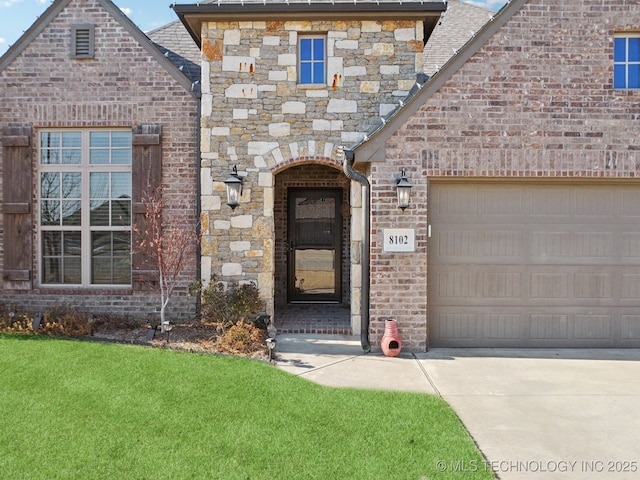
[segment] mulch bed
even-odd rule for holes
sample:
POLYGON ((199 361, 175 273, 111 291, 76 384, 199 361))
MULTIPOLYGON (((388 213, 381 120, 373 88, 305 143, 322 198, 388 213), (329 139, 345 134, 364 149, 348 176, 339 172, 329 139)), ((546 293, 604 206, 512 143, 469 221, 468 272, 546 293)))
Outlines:
MULTIPOLYGON (((173 325, 171 331, 162 334, 159 325, 150 340, 152 327, 148 324, 143 324, 125 319, 118 319, 110 318, 104 321, 98 320, 94 323, 92 336, 94 339, 151 346, 159 348, 167 348, 205 354, 222 354, 216 346, 217 330, 215 326, 198 321, 181 323, 173 325)), ((262 360, 269 360, 269 355, 266 346, 262 349, 255 351, 233 353, 237 355, 262 360)))

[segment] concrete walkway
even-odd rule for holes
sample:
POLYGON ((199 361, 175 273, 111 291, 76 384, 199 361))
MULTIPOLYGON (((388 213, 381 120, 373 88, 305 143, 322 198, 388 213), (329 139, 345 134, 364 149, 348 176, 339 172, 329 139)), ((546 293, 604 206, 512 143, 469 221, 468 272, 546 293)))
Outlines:
MULTIPOLYGON (((378 353, 363 354, 358 339, 350 337, 327 336, 281 335, 277 337, 276 361, 278 368, 326 386, 401 390, 439 395, 455 410, 487 459, 487 464, 500 479, 640 479, 640 350, 575 350, 437 349, 421 354, 401 353, 399 357, 390 358, 378 353)), ((466 468, 454 459, 443 459, 445 470, 466 468)))

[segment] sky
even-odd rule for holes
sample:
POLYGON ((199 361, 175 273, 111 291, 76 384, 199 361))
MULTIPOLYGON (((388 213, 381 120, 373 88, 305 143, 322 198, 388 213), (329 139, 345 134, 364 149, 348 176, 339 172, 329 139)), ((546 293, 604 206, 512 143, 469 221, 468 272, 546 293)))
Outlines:
MULTIPOLYGON (((51 4, 53 0, 0 0, 0 55, 4 54, 10 46, 18 40, 21 36, 51 4)), ((172 0, 114 0, 115 4, 128 15, 131 20, 143 31, 149 31, 166 24, 178 18, 170 7, 172 0)), ((508 0, 463 0, 471 3, 495 11, 499 10, 508 0)), ((181 0, 175 3, 187 4, 196 3, 196 0, 181 0)))

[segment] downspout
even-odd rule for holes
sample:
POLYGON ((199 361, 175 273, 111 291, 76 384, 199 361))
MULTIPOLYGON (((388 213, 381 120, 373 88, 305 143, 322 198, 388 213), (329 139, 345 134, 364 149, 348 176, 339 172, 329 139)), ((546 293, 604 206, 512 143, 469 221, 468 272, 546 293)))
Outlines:
POLYGON ((370 301, 370 184, 367 178, 362 174, 354 171, 351 166, 355 157, 353 150, 343 149, 343 169, 344 173, 349 179, 357 181, 362 185, 362 235, 361 258, 362 270, 361 303, 361 344, 364 351, 368 353, 371 349, 369 338, 369 331, 370 319, 369 315, 370 301))
MULTIPOLYGON (((196 233, 198 240, 196 247, 196 281, 201 282, 201 277, 202 269, 201 264, 202 260, 201 253, 201 237, 202 233, 201 228, 202 215, 201 208, 201 115, 202 111, 201 102, 202 97, 201 86, 201 82, 198 80, 193 82, 191 90, 197 101, 196 132, 196 154, 195 158, 196 166, 196 212, 197 216, 196 233)), ((196 294, 196 314, 198 318, 201 310, 201 294, 196 294)))

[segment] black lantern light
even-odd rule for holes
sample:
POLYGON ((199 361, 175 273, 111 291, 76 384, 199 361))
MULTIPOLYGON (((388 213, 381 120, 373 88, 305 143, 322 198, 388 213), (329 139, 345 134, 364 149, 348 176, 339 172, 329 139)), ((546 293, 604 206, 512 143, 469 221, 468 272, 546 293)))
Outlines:
POLYGON ((226 186, 227 196, 227 205, 231 207, 234 210, 239 205, 243 182, 241 175, 237 172, 237 166, 234 166, 230 175, 224 182, 226 186))
POLYGON ((402 168, 401 176, 396 182, 397 195, 398 203, 398 207, 404 211, 409 205, 410 201, 410 194, 412 186, 409 182, 406 175, 406 169, 402 168))

